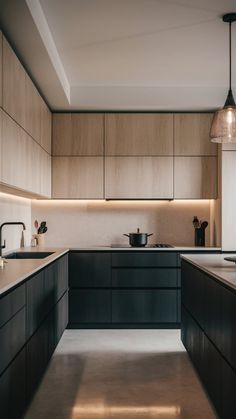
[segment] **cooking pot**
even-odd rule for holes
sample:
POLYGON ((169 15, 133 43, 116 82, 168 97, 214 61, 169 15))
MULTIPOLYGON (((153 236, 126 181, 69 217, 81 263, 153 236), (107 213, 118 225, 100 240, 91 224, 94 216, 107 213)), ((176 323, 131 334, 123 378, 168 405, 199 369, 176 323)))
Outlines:
POLYGON ((149 234, 145 233, 140 233, 140 229, 138 228, 137 227, 137 232, 135 233, 124 234, 124 236, 129 237, 129 244, 133 247, 145 247, 148 241, 148 237, 153 235, 153 233, 149 234))

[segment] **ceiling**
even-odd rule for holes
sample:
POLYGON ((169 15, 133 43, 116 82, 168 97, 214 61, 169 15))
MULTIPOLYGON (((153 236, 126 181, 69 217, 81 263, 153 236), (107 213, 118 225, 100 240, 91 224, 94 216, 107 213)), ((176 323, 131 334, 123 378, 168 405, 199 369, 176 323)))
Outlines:
MULTIPOLYGON (((235 11, 236 7, 235 0, 0 0, 0 22, 4 32, 12 44, 52 109, 57 110, 81 109, 86 110, 213 110, 223 105, 226 96, 228 80, 228 27, 220 19, 222 14, 235 11)), ((233 53, 233 70, 236 69, 236 23, 232 26, 233 53)), ((233 83, 236 88, 236 75, 233 71, 233 83)))

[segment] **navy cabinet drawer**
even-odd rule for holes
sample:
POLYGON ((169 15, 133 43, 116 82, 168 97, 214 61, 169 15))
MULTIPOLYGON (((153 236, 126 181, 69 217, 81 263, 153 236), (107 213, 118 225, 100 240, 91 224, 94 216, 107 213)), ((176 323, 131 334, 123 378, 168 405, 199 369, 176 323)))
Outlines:
POLYGON ((167 252, 163 251, 159 252, 157 251, 153 252, 147 251, 140 252, 130 251, 124 252, 118 252, 112 254, 112 267, 171 267, 177 267, 177 253, 173 252, 167 252))
POLYGON ((25 297, 26 293, 25 284, 18 286, 15 290, 8 292, 10 293, 6 295, 0 299, 0 327, 1 327, 12 317, 25 305, 25 301, 26 299, 25 297))
POLYGON ((2 375, 0 378, 0 406, 1 418, 8 419, 17 419, 21 418, 24 412, 26 405, 26 362, 25 349, 23 349, 9 367, 2 375))
POLYGON ((21 349, 26 342, 25 319, 25 306, 21 310, 16 313, 14 317, 11 318, 5 325, 0 328, 0 375, 3 371, 16 355, 21 349))
POLYGON ((115 323, 177 323, 177 294, 175 290, 136 290, 112 290, 112 322, 115 323))
MULTIPOLYGON (((45 289, 45 280, 46 271, 42 271, 37 274, 27 281, 26 287, 27 295, 27 338, 31 336, 39 326, 43 320, 48 309, 48 302, 45 297, 46 293, 50 294, 50 289, 53 290, 53 281, 51 275, 47 280, 46 292, 45 289), (50 279, 50 285, 49 281, 50 279)), ((50 272, 49 269, 47 272, 50 272)))
POLYGON ((152 287, 156 288, 160 287, 165 288, 173 287, 177 287, 178 281, 178 274, 177 269, 173 268, 148 268, 150 269, 142 268, 114 268, 112 271, 112 287, 131 288, 140 287, 147 288, 152 287))
POLYGON ((91 289, 87 290, 79 289, 81 290, 70 290, 69 295, 69 324, 78 323, 111 323, 111 290, 95 290, 91 289))
POLYGON ((69 255, 69 283, 70 287, 83 287, 87 288, 92 287, 111 287, 111 254, 108 252, 71 252, 69 255))
POLYGON ((55 262, 54 263, 54 267, 55 287, 55 298, 56 296, 55 302, 57 302, 68 289, 68 255, 65 255, 59 259, 55 262))

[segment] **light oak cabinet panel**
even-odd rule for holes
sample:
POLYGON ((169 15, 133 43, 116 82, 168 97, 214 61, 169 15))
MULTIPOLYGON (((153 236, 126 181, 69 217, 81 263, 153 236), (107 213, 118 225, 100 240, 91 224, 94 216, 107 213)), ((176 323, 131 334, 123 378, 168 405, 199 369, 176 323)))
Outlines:
POLYGON ((2 108, 2 62, 3 46, 3 38, 1 30, 0 33, 0 105, 2 108))
POLYGON ((174 199, 211 199, 217 197, 217 157, 175 157, 174 164, 174 199))
POLYGON ((51 153, 51 113, 32 81, 5 38, 3 36, 3 96, 3 109, 36 141, 49 153, 51 153))
POLYGON ((158 114, 152 113, 148 114, 136 113, 117 113, 113 114, 105 114, 105 154, 109 156, 136 156, 173 155, 173 114, 158 114))
POLYGON ((208 156, 213 156, 217 155, 217 145, 211 142, 209 136, 210 130, 213 114, 209 113, 191 113, 189 114, 184 113, 180 114, 174 114, 174 147, 175 155, 192 156, 208 156))
POLYGON ((26 75, 25 71, 17 57, 4 37, 3 38, 3 100, 3 107, 5 111, 23 127, 25 128, 26 124, 26 75))
POLYGON ((47 106, 41 98, 40 111, 40 144, 43 148, 45 150, 50 154, 51 154, 52 132, 52 116, 51 112, 48 108, 47 106))
POLYGON ((26 117, 25 126, 22 127, 39 143, 40 141, 40 132, 41 128, 40 119, 40 110, 41 100, 42 100, 39 94, 28 75, 26 73, 26 104, 25 102, 26 117))
POLYGON ((50 197, 51 178, 50 174, 51 170, 51 157, 17 124, 3 111, 1 111, 2 121, 2 142, 1 165, 1 182, 5 185, 25 191, 41 196, 50 197))
POLYGON ((52 161, 53 167, 52 186, 53 198, 86 199, 101 199, 104 197, 103 186, 103 157, 53 157, 52 161))
POLYGON ((173 199, 173 157, 107 157, 105 160, 105 198, 110 199, 173 199))
POLYGON ((36 180, 35 175, 38 171, 34 161, 36 153, 37 152, 34 146, 36 143, 32 144, 33 141, 20 126, 13 121, 8 115, 2 112, 2 121, 3 125, 2 130, 2 177, 1 175, 2 182, 10 186, 30 191, 32 191, 34 182, 34 189, 35 193, 39 193, 39 184, 36 180))
POLYGON ((53 114, 53 155, 58 156, 102 156, 104 152, 104 115, 102 114, 77 113, 71 114, 60 114, 53 114))
POLYGON ((45 151, 41 148, 39 156, 40 156, 40 193, 41 195, 46 197, 51 198, 51 156, 45 151))

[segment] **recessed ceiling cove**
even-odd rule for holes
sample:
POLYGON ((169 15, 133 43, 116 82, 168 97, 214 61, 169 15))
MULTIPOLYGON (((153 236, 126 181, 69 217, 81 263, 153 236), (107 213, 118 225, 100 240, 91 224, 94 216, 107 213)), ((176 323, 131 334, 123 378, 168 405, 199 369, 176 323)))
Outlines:
MULTIPOLYGON (((219 108, 224 100, 227 89, 228 59, 227 28, 218 17, 234 9, 234 1, 219 0, 64 0, 25 0, 32 18, 41 38, 66 98, 65 109, 150 110, 207 110, 219 108)), ((232 27, 232 46, 236 50, 236 28, 232 27)), ((54 98, 48 98, 53 107, 57 108, 54 98)), ((234 54, 233 73, 236 66, 236 54, 234 54)), ((233 86, 236 81, 233 76, 233 86)), ((47 91, 43 93, 47 98, 47 91)))

